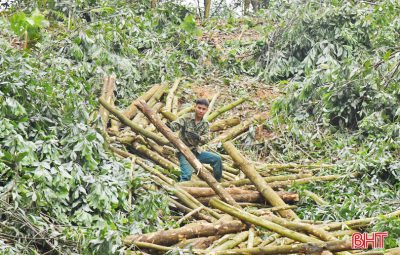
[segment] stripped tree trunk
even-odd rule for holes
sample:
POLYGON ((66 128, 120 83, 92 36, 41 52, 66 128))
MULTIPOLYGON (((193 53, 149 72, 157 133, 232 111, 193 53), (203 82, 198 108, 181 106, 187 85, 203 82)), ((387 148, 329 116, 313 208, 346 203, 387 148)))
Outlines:
POLYGON ((125 245, 129 245, 135 242, 144 242, 157 244, 164 245, 169 245, 177 243, 182 240, 185 239, 217 235, 221 235, 229 233, 235 233, 244 230, 245 226, 241 221, 235 220, 233 221, 224 222, 220 221, 215 223, 209 223, 205 221, 199 221, 185 226, 177 229, 165 230, 160 231, 152 233, 141 235, 133 235, 127 236, 124 240, 125 245))
MULTIPOLYGON (((102 90, 101 97, 108 103, 112 105, 114 105, 114 99, 115 81, 116 79, 114 75, 110 76, 108 76, 104 77, 102 90)), ((108 122, 109 120, 109 112, 105 107, 101 105, 99 111, 100 116, 103 124, 104 130, 107 129, 108 122)))

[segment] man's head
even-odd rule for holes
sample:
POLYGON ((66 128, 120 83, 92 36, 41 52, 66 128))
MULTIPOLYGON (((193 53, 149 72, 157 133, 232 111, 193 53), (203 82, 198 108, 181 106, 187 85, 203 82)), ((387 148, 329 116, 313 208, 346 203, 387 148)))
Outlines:
POLYGON ((195 110, 196 118, 201 119, 202 119, 205 114, 206 113, 208 109, 209 103, 207 99, 197 99, 195 102, 195 110))

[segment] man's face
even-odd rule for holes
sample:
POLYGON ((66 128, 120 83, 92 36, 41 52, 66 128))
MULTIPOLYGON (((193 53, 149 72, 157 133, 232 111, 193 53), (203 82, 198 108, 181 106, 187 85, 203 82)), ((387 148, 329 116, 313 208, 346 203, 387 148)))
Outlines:
POLYGON ((204 105, 200 104, 196 104, 195 107, 195 113, 197 118, 203 118, 203 117, 207 111, 208 109, 208 107, 204 105))

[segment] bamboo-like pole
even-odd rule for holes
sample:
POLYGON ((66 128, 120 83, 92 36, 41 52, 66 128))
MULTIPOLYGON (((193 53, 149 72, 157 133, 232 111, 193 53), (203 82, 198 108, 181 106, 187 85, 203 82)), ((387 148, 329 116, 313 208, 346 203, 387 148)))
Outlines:
MULTIPOLYGON (((286 181, 301 179, 310 177, 313 175, 311 174, 295 174, 293 175, 283 175, 275 176, 263 177, 266 182, 268 183, 272 183, 280 181, 286 181)), ((238 187, 252 184, 252 182, 248 179, 243 179, 239 180, 223 182, 222 181, 222 186, 225 187, 229 187, 234 186, 238 187)), ((205 182, 201 181, 187 181, 189 182, 184 182, 180 183, 180 186, 193 187, 208 187, 208 186, 205 182)), ((224 163, 224 170, 226 170, 226 166, 224 163)), ((280 185, 283 184, 279 182, 278 184, 280 185)), ((236 175, 239 172, 235 172, 236 175)), ((321 177, 323 176, 319 176, 317 177, 321 177)))
POLYGON ((229 193, 224 190, 220 183, 217 182, 210 172, 209 173, 195 156, 191 150, 179 139, 175 133, 171 131, 151 109, 143 102, 137 104, 138 107, 150 121, 171 143, 175 145, 178 149, 185 157, 195 170, 197 170, 200 177, 209 184, 209 185, 216 193, 219 196, 225 201, 234 206, 240 207, 232 197, 229 193))
POLYGON ((204 117, 206 120, 209 115, 210 115, 214 108, 216 101, 218 98, 220 94, 220 93, 219 89, 216 94, 215 93, 209 105, 207 112, 205 113, 204 117))
MULTIPOLYGON (((273 206, 286 206, 286 204, 279 196, 267 183, 262 177, 255 169, 252 164, 251 165, 235 147, 232 142, 225 142, 223 145, 225 150, 226 150, 235 162, 235 163, 239 165, 241 170, 252 182, 257 189, 269 203, 273 206)), ((300 219, 291 209, 279 211, 279 214, 283 217, 295 219, 300 219)))
POLYGON ((204 0, 204 18, 207 19, 210 17, 211 0, 204 0))
POLYGON ((133 148, 142 154, 146 155, 150 159, 164 168, 168 170, 179 169, 179 167, 173 163, 163 157, 156 152, 149 149, 144 145, 134 142, 133 144, 133 148))
POLYGON ((164 145, 169 143, 169 141, 163 137, 159 135, 149 131, 136 124, 130 120, 120 112, 110 105, 105 99, 101 98, 99 98, 99 102, 110 112, 115 116, 124 124, 130 127, 133 131, 138 133, 148 138, 152 139, 158 143, 164 145))
POLYGON ((172 114, 173 112, 176 116, 177 115, 179 106, 179 101, 177 96, 175 96, 173 97, 172 108, 172 114))
POLYGON ((247 239, 249 235, 249 233, 248 231, 245 231, 241 232, 232 237, 231 240, 227 241, 216 247, 210 250, 210 254, 211 253, 218 251, 221 251, 231 249, 235 247, 239 244, 247 239))
POLYGON ((211 122, 216 118, 225 112, 230 110, 235 107, 241 104, 247 100, 247 98, 245 97, 243 97, 232 103, 227 105, 220 108, 216 111, 212 113, 207 117, 206 118, 207 121, 211 122))
POLYGON ((248 232, 249 233, 248 237, 247 248, 253 248, 254 246, 255 231, 253 227, 251 227, 248 232))
MULTIPOLYGON (((284 181, 297 180, 312 177, 312 174, 295 174, 291 175, 285 175, 273 176, 263 177, 264 180, 268 183, 276 182, 280 181, 284 181)), ((252 184, 251 180, 247 179, 241 179, 243 180, 238 180, 229 182, 225 182, 221 184, 224 186, 242 186, 252 184)))
POLYGON ((284 181, 277 181, 269 183, 269 185, 273 188, 280 188, 288 186, 295 184, 304 184, 312 182, 323 181, 331 181, 336 180, 342 178, 346 177, 345 176, 335 175, 327 175, 325 176, 314 176, 306 178, 297 179, 284 181))
POLYGON ((234 117, 232 118, 225 119, 218 121, 214 122, 211 126, 210 124, 210 130, 211 132, 215 132, 227 129, 228 128, 238 125, 240 122, 240 118, 238 117, 234 117))
POLYGON ((193 112, 195 107, 193 106, 195 105, 191 105, 191 106, 185 108, 178 112, 176 115, 178 117, 185 115, 186 113, 193 112))
POLYGON ((166 111, 163 107, 160 111, 160 112, 163 116, 164 117, 169 121, 171 122, 176 120, 177 119, 179 118, 174 114, 172 112, 166 111))
POLYGON ((297 244, 277 246, 260 247, 256 248, 246 249, 236 249, 217 252, 211 255, 262 255, 285 254, 295 254, 299 253, 310 254, 317 254, 327 250, 334 252, 352 250, 351 240, 339 240, 341 241, 320 242, 316 243, 314 242, 302 244, 297 244))
MULTIPOLYGON (((103 81, 103 85, 102 89, 101 96, 105 101, 111 105, 115 104, 114 103, 114 99, 115 81, 116 79, 114 75, 110 76, 108 76, 104 77, 103 81)), ((109 111, 102 105, 100 105, 99 113, 101 118, 104 130, 108 127, 107 126, 109 119, 109 111)))
POLYGON ((226 234, 217 240, 211 245, 206 249, 206 250, 208 254, 210 250, 211 251, 214 248, 221 245, 225 242, 229 241, 235 234, 226 234))
POLYGON ((274 233, 269 236, 259 244, 259 247, 263 247, 268 245, 270 244, 280 237, 280 235, 276 233, 274 233))
POLYGON ((289 221, 283 218, 278 217, 272 214, 269 215, 265 215, 261 217, 270 221, 280 225, 296 231, 300 231, 305 232, 318 238, 324 241, 332 241, 337 240, 332 234, 320 228, 314 226, 310 224, 302 223, 301 222, 289 221))
POLYGON ((321 241, 317 239, 292 230, 262 218, 256 216, 246 212, 238 208, 236 208, 221 201, 218 199, 214 198, 210 200, 210 205, 215 208, 244 221, 255 225, 263 227, 271 231, 275 232, 279 234, 300 242, 318 242, 321 241))
POLYGON ((209 144, 217 143, 220 142, 224 142, 232 139, 249 129, 250 125, 255 122, 260 122, 266 120, 268 116, 268 113, 264 113, 257 115, 249 120, 247 120, 236 126, 227 130, 222 134, 213 139, 209 144))
POLYGON ((179 84, 182 79, 183 78, 177 78, 174 82, 174 83, 171 89, 170 89, 168 94, 166 98, 165 109, 167 111, 172 112, 173 101, 175 93, 175 92, 177 89, 179 84))
POLYGON ((327 202, 322 198, 318 195, 313 192, 312 192, 308 190, 304 190, 305 195, 309 197, 314 200, 317 205, 328 205, 328 202, 327 202))

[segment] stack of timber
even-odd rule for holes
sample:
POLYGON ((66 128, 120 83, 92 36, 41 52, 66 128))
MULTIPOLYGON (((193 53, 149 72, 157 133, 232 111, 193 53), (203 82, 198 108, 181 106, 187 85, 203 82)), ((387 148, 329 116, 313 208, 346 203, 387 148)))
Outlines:
MULTIPOLYGON (((133 165, 140 167, 149 173, 159 189, 163 189, 170 194, 169 207, 179 216, 177 222, 178 228, 161 230, 153 233, 126 236, 124 242, 127 247, 127 254, 165 254, 177 249, 182 254, 295 254, 362 254, 362 251, 352 250, 351 243, 351 235, 373 222, 374 218, 361 219, 344 222, 312 222, 301 219, 296 213, 296 203, 299 199, 299 194, 288 192, 287 188, 294 184, 326 182, 346 177, 337 175, 313 176, 317 169, 334 167, 326 164, 269 164, 248 160, 232 141, 245 132, 253 125, 264 122, 268 117, 268 113, 259 113, 246 120, 242 120, 237 117, 224 118, 224 113, 247 102, 246 98, 233 99, 230 103, 216 107, 220 93, 214 95, 205 118, 210 122, 210 128, 213 138, 209 143, 209 149, 221 144, 219 152, 223 161, 223 176, 221 184, 215 180, 210 166, 201 164, 195 156, 168 126, 170 122, 194 110, 193 106, 180 109, 177 93, 182 82, 181 78, 170 84, 156 84, 135 100, 125 109, 117 109, 114 104, 115 77, 106 77, 100 99, 100 114, 109 148, 117 156, 130 159, 133 165), (177 150, 182 153, 195 170, 190 182, 177 182, 180 173, 178 160, 176 156, 177 150)), ((304 194, 308 196, 319 205, 327 204, 319 195, 307 190, 304 194)), ((376 252, 373 254, 398 254, 394 250, 376 252)), ((400 210, 385 216, 398 218, 400 210)))

